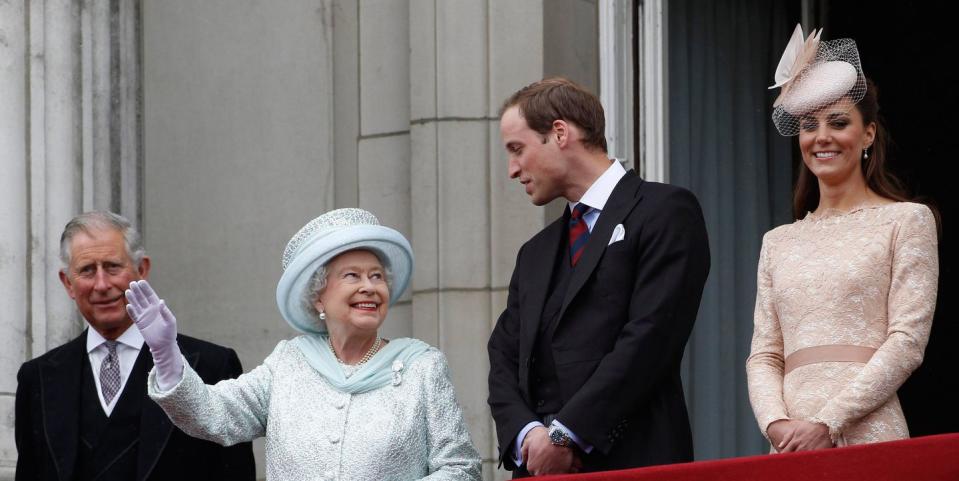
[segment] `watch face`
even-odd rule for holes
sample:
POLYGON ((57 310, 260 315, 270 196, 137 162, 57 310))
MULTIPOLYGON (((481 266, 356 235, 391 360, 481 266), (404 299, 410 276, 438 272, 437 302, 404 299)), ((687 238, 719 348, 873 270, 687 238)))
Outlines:
POLYGON ((569 443, 569 439, 565 432, 558 428, 554 427, 549 431, 549 435, 550 439, 553 444, 565 446, 569 443))

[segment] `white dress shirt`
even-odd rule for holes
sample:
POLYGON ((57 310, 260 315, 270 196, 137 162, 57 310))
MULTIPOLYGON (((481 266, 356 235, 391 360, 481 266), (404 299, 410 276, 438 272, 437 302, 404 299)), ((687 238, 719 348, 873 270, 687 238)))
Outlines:
POLYGON ((568 204, 571 211, 581 202, 591 207, 591 208, 583 217, 587 224, 590 231, 591 232, 600 214, 618 182, 626 173, 625 169, 619 161, 613 161, 607 169, 587 190, 579 202, 569 202, 568 204))
POLYGON ((131 325, 117 340, 116 350, 119 362, 120 376, 120 384, 118 392, 109 403, 105 402, 102 393, 99 374, 102 362, 108 356, 108 351, 105 338, 91 326, 87 331, 87 350, 98 397, 105 414, 109 417, 122 393, 144 341, 143 337, 135 325, 131 325))
MULTIPOLYGON (((581 202, 591 207, 583 217, 591 233, 599 216, 617 184, 626 173, 625 169, 619 161, 613 160, 611 164, 597 180, 593 182, 578 202, 568 202, 570 212, 581 202)), ((517 436, 514 447, 514 461, 517 466, 521 466, 523 462, 521 447, 524 440, 529 431, 538 426, 544 426, 539 420, 528 423, 517 436)), ((563 425, 557 418, 552 423, 570 435, 571 440, 577 444, 586 453, 591 452, 593 446, 587 443, 563 425)))

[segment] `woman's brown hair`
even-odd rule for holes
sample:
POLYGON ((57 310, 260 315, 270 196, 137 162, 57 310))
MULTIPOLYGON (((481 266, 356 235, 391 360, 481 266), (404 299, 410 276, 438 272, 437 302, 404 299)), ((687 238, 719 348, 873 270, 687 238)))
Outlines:
MULTIPOLYGON (((873 80, 866 78, 867 87, 863 99, 854 106, 861 114, 864 126, 874 122, 876 126, 875 138, 867 157, 861 156, 861 167, 867 186, 880 196, 897 201, 907 201, 920 202, 916 198, 911 196, 902 182, 887 167, 887 154, 890 142, 889 134, 879 113, 878 92, 873 80)), ((795 219, 800 219, 818 207, 820 196, 818 180, 804 163, 800 161, 798 176, 794 190, 793 201, 793 214, 795 219)), ((937 228, 939 223, 939 215, 934 206, 928 205, 936 218, 937 228)))

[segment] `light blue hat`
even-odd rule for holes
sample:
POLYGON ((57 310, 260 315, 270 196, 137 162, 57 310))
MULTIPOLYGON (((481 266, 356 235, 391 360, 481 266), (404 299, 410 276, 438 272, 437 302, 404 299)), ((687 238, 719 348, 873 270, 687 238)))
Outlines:
POLYGON ((386 267, 392 271, 393 279, 390 291, 390 305, 394 304, 407 288, 412 273, 413 257, 411 246, 406 238, 394 229, 380 225, 376 217, 370 212, 355 208, 344 208, 328 212, 310 221, 294 235, 287 245, 282 260, 284 271, 278 283, 276 293, 277 305, 282 316, 293 328, 301 332, 318 334, 326 332, 326 325, 304 306, 302 300, 311 278, 318 269, 343 252, 359 249, 368 250, 374 253, 386 267))

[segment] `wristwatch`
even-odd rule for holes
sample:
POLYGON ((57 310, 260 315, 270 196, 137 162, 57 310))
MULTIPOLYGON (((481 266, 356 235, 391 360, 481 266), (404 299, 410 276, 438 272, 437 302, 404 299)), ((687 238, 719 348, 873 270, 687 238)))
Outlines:
POLYGON ((571 439, 568 433, 562 428, 554 424, 549 427, 548 434, 550 440, 552 444, 560 446, 567 447, 571 444, 571 439))

